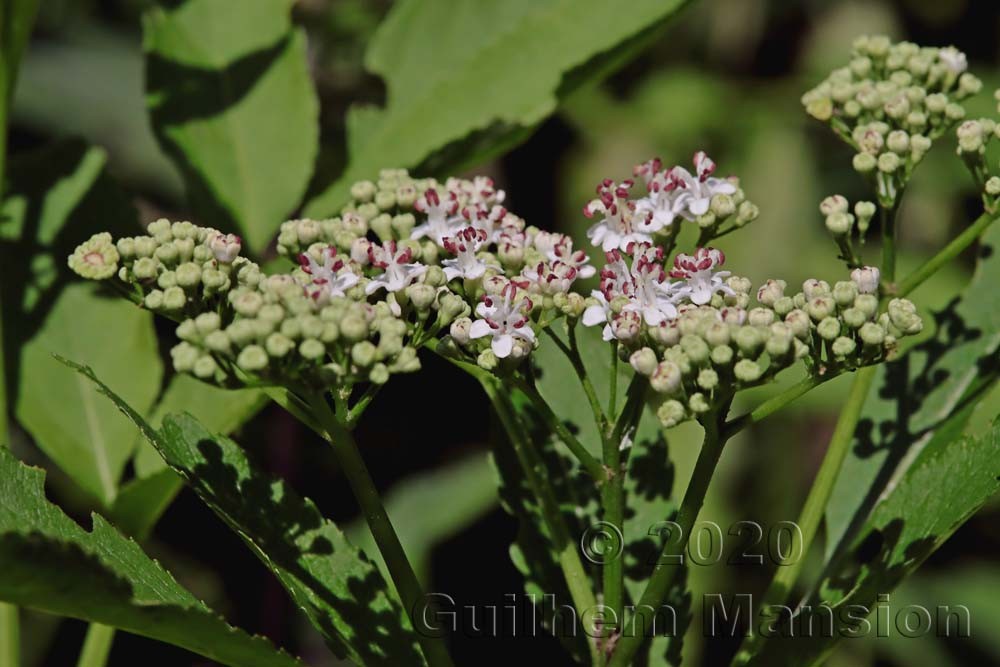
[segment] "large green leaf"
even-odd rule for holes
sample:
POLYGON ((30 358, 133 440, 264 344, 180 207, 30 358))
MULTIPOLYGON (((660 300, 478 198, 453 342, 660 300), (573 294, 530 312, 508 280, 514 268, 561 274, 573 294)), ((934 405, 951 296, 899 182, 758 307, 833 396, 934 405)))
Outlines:
POLYGON ((245 541, 254 554, 271 570, 337 654, 362 665, 420 665, 425 663, 405 612, 374 564, 346 538, 332 522, 325 520, 312 502, 299 497, 280 480, 259 473, 236 442, 208 431, 190 415, 167 415, 160 431, 155 430, 87 368, 66 361, 94 383, 136 425, 170 465, 202 499, 228 525, 245 541))
POLYGON ((601 76, 645 46, 661 24, 683 5, 685 0, 634 0, 625 7, 600 0, 511 0, 487 2, 480 0, 406 0, 397 3, 380 27, 366 53, 366 68, 384 78, 388 94, 385 108, 354 107, 347 118, 349 163, 341 177, 307 205, 306 214, 315 217, 330 215, 347 200, 351 182, 372 177, 384 166, 416 167, 420 165, 435 171, 454 167, 497 152, 526 136, 530 129, 554 111, 560 99, 580 85, 601 76))
POLYGON ((273 647, 266 639, 250 636, 228 624, 178 584, 170 574, 142 552, 139 546, 119 533, 98 514, 92 515, 92 531, 86 531, 45 498, 43 471, 22 464, 8 451, 0 448, 0 598, 21 606, 96 622, 183 647, 217 662, 235 667, 294 667, 302 663, 273 647))
POLYGON ((1000 424, 998 420, 990 433, 978 439, 966 438, 951 442, 932 440, 921 452, 896 485, 875 508, 850 547, 827 570, 816 592, 810 597, 790 628, 786 624, 777 624, 776 630, 785 632, 770 639, 750 664, 796 667, 818 664, 838 640, 859 630, 858 620, 874 609, 879 595, 890 593, 897 584, 912 572, 991 497, 1000 489, 1000 424), (833 628, 827 629, 828 609, 832 609, 833 628), (801 632, 811 626, 814 632, 801 632))
POLYGON ((1000 342, 1000 290, 995 289, 1000 276, 1000 226, 993 226, 983 238, 979 262, 974 276, 959 298, 935 316, 935 334, 902 358, 881 368, 876 383, 878 389, 869 397, 857 429, 852 449, 845 461, 826 509, 827 551, 831 554, 842 540, 852 540, 852 529, 861 525, 885 488, 902 475, 920 451, 939 441, 950 442, 960 436, 975 404, 1000 378, 1000 365, 996 357, 1000 342))
POLYGON ((90 364, 119 386, 125 398, 142 411, 148 410, 159 391, 162 371, 155 335, 149 314, 120 299, 98 296, 94 285, 78 283, 64 289, 40 331, 23 348, 21 359, 21 381, 16 404, 17 419, 33 436, 37 444, 62 470, 106 507, 114 500, 122 472, 135 447, 135 428, 108 403, 100 398, 94 386, 81 376, 69 372, 53 357, 53 353, 70 356, 90 364))
POLYGON ((229 0, 184 0, 151 8, 144 17, 144 49, 146 53, 147 99, 157 138, 182 171, 190 199, 202 223, 222 227, 234 227, 244 232, 252 250, 260 252, 271 239, 281 221, 298 205, 310 178, 318 144, 318 103, 307 68, 305 35, 290 25, 290 0, 243 0, 236 5, 229 0))

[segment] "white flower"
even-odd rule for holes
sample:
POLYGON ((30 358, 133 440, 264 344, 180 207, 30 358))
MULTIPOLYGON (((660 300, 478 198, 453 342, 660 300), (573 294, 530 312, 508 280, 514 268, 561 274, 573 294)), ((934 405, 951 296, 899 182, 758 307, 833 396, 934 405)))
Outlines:
POLYGON ((529 298, 519 296, 515 285, 508 283, 501 291, 500 295, 485 295, 476 308, 477 315, 481 318, 472 323, 469 334, 470 338, 477 339, 488 335, 492 337, 491 348, 496 357, 502 359, 510 356, 517 338, 534 345, 536 335, 528 323, 528 315, 534 305, 529 298))
POLYGON ((384 269, 383 273, 372 278, 365 287, 365 294, 371 294, 383 288, 388 292, 396 292, 402 290, 426 272, 427 266, 411 262, 413 252, 411 248, 397 249, 396 241, 390 240, 381 245, 372 243, 369 247, 369 261, 374 266, 384 269))
POLYGON ((503 202, 505 198, 505 191, 496 188, 493 179, 486 176, 476 176, 471 180, 461 179, 453 177, 447 179, 445 186, 447 190, 454 193, 461 199, 463 204, 481 205, 487 208, 503 202))
POLYGON ((608 341, 615 337, 617 332, 625 332, 634 338, 632 322, 636 316, 650 326, 656 326, 677 317, 676 302, 686 294, 681 285, 666 280, 667 275, 662 266, 662 248, 647 246, 638 247, 630 268, 619 251, 614 250, 607 253, 607 263, 601 273, 601 289, 591 293, 598 303, 587 307, 582 316, 582 322, 586 327, 604 323, 603 338, 608 341), (611 301, 623 296, 627 301, 617 314, 611 310, 611 301), (629 326, 615 327, 615 322, 624 316, 629 322, 629 326))
POLYGON ((576 277, 586 279, 596 274, 596 268, 589 264, 589 258, 583 250, 574 251, 571 237, 564 234, 541 231, 534 236, 533 244, 548 260, 561 262, 576 269, 576 277))
POLYGON ((672 167, 666 175, 667 182, 664 186, 673 197, 673 210, 686 219, 692 220, 708 212, 712 197, 717 194, 732 194, 736 192, 736 186, 727 180, 711 177, 717 166, 702 150, 694 155, 695 176, 680 166, 672 167))
POLYGON ((968 67, 967 59, 965 54, 952 46, 939 49, 938 55, 940 62, 951 72, 957 75, 963 73, 968 67))
POLYGON ((343 297, 346 291, 359 282, 359 277, 347 267, 343 261, 336 257, 336 248, 329 246, 321 251, 322 264, 309 253, 303 253, 299 255, 299 262, 304 272, 311 277, 305 288, 312 298, 318 302, 325 302, 331 297, 343 297))
POLYGON ((464 207, 460 213, 469 225, 486 233, 486 243, 491 244, 497 242, 502 234, 509 229, 521 230, 524 226, 523 220, 508 212, 503 206, 495 205, 489 208, 483 205, 478 204, 464 207))
POLYGON ((232 263, 240 253, 241 247, 241 238, 233 234, 224 234, 217 232, 208 237, 207 243, 214 255, 216 260, 221 263, 228 264, 232 263))
POLYGON ((568 293, 571 285, 579 274, 576 268, 560 261, 549 262, 540 262, 534 266, 526 266, 522 271, 520 285, 524 289, 532 285, 539 293, 553 295, 559 293, 568 293))
POLYGON ((678 254, 674 261, 674 268, 670 273, 670 277, 686 279, 686 284, 683 289, 683 294, 689 298, 691 302, 697 305, 703 305, 709 303, 715 293, 720 292, 727 295, 732 295, 736 293, 723 281, 731 272, 725 271, 713 272, 714 268, 722 265, 725 261, 725 257, 721 250, 706 247, 697 249, 694 255, 678 254))
POLYGON ((877 292, 880 280, 880 271, 877 267, 869 266, 865 266, 860 268, 855 268, 851 273, 851 278, 857 287, 859 292, 863 294, 873 294, 877 292))
POLYGON ((655 230, 648 226, 649 213, 636 213, 635 202, 628 200, 629 190, 634 183, 629 179, 617 185, 608 178, 596 188, 600 198, 594 200, 584 207, 584 215, 589 218, 600 212, 605 217, 588 229, 587 236, 595 246, 599 246, 606 252, 616 249, 627 251, 632 244, 651 243, 650 233, 655 230))
POLYGON ((430 188, 414 203, 414 208, 427 216, 427 221, 417 226, 412 230, 410 239, 416 240, 426 237, 431 238, 436 244, 441 245, 445 237, 452 236, 464 222, 461 216, 456 215, 460 204, 454 192, 445 192, 443 199, 436 189, 430 188))
POLYGON ((487 240, 487 235, 485 231, 470 226, 458 232, 455 236, 444 237, 442 244, 447 251, 457 256, 453 259, 446 259, 441 262, 447 281, 460 277, 467 279, 474 279, 482 277, 487 268, 500 268, 499 266, 483 261, 476 254, 487 240))

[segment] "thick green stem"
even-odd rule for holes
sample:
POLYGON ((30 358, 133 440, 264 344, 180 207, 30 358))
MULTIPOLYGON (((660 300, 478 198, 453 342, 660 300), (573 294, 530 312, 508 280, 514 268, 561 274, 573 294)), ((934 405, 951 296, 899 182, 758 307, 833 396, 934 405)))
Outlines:
MULTIPOLYGON (((861 413, 875 376, 878 366, 868 366, 857 371, 848 399, 839 417, 825 456, 811 488, 797 522, 802 538, 801 546, 797 544, 796 533, 792 533, 791 553, 798 553, 802 556, 790 564, 779 568, 764 595, 760 609, 767 609, 772 605, 784 604, 794 587, 814 539, 845 457, 850 448, 861 413)), ((744 647, 737 656, 736 664, 744 664, 764 640, 761 635, 752 635, 744 641, 744 647)))
MULTIPOLYGON (((507 393, 503 391, 496 380, 488 376, 476 375, 494 408, 506 431, 529 488, 536 500, 549 533, 574 606, 582 625, 584 615, 596 609, 596 600, 587 574, 580 559, 576 542, 571 536, 552 487, 549 483, 544 462, 528 433, 519 419, 507 393)), ((594 642, 588 642, 595 665, 600 659, 594 642)), ((588 637, 595 636, 594 628, 583 627, 588 637)))
POLYGON ((430 667, 452 667, 452 662, 442 641, 419 631, 420 627, 414 615, 425 596, 410 562, 407 557, 383 504, 381 498, 351 434, 337 419, 323 395, 313 393, 306 397, 313 417, 321 423, 327 434, 340 466, 356 498, 413 627, 430 667))
POLYGON ((909 294, 946 264, 954 259, 964 250, 977 241, 984 231, 998 219, 995 212, 985 212, 935 255, 901 281, 897 287, 896 295, 902 297, 909 294))
POLYGON ((600 461, 591 454, 568 429, 563 421, 554 413, 549 405, 540 394, 535 386, 519 379, 514 381, 514 385, 527 396, 548 426, 570 450, 597 483, 603 483, 608 476, 600 461))
POLYGON ((80 655, 77 662, 77 667, 105 667, 109 656, 115 633, 115 628, 99 624, 91 623, 88 629, 80 655))
MULTIPOLYGON (((671 553, 673 541, 668 539, 631 618, 622 628, 622 634, 608 664, 609 667, 627 667, 638 650, 651 635, 647 630, 655 629, 655 616, 673 584, 683 563, 683 555, 671 553)), ((706 415, 703 425, 705 429, 704 441, 676 519, 681 531, 681 547, 686 546, 699 513, 703 505, 708 488, 726 441, 726 437, 721 428, 725 410, 720 413, 706 415)))

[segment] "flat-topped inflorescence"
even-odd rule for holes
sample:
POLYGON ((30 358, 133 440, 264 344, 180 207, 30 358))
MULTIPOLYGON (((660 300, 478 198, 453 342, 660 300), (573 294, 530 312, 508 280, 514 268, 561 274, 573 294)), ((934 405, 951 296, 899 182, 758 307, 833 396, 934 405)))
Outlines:
POLYGON ((953 47, 922 47, 909 42, 892 43, 887 36, 877 35, 858 38, 854 43, 851 60, 848 65, 835 70, 821 83, 803 95, 802 102, 810 116, 826 123, 855 150, 854 167, 861 173, 871 175, 876 183, 879 200, 884 206, 892 206, 916 165, 922 160, 934 141, 966 117, 966 111, 960 102, 981 90, 982 82, 968 71, 966 56, 953 47))

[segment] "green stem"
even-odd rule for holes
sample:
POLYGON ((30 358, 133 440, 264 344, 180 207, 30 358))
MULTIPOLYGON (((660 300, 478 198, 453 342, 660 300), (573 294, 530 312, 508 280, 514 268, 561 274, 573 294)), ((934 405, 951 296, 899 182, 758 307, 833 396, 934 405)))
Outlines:
MULTIPOLYGON (((397 534, 383 505, 382 500, 351 434, 337 419, 323 395, 311 392, 306 397, 313 416, 322 424, 342 470, 362 511, 412 625, 416 629, 420 627, 414 615, 417 607, 425 597, 421 586, 400 542, 397 534)), ((416 635, 430 667, 452 667, 452 662, 443 642, 418 631, 416 635)))
MULTIPOLYGON (((800 573, 825 511, 826 506, 846 455, 849 450, 861 413, 875 376, 878 366, 867 366, 857 371, 848 399, 838 419, 826 453, 800 514, 797 524, 801 531, 802 539, 801 550, 796 543, 796 532, 792 534, 791 552, 802 556, 790 564, 779 568, 763 596, 760 609, 767 609, 772 605, 783 604, 793 589, 800 573)), ((744 642, 744 647, 737 656, 735 664, 744 664, 764 640, 760 634, 748 637, 744 642)))
POLYGON ((19 655, 20 637, 18 611, 16 606, 0 602, 0 667, 19 667, 19 655))
MULTIPOLYGON (((588 375, 579 352, 575 329, 575 323, 567 323, 567 335, 569 342, 569 349, 559 341, 560 347, 568 357, 583 388, 594 415, 595 421, 599 426, 599 430, 604 433, 607 426, 607 417, 601 407, 600 402, 588 375)), ((554 340, 558 340, 556 334, 550 329, 546 329, 554 340)))
POLYGON ((947 263, 954 259, 969 246, 976 242, 985 230, 998 219, 995 212, 985 212, 935 255, 901 281, 898 286, 897 295, 901 297, 908 295, 947 263))
POLYGON ((115 628, 95 623, 91 623, 88 629, 80 655, 77 662, 77 667, 104 667, 107 663, 115 633, 115 628))
POLYGON ((527 396, 548 426, 562 441, 578 460, 597 483, 602 483, 609 477, 601 464, 569 430, 564 423, 553 411, 549 405, 540 394, 535 386, 519 378, 515 378, 512 383, 527 396))
MULTIPOLYGON (((477 376, 507 433, 512 447, 522 469, 529 488, 539 504, 539 508, 549 533, 574 606, 582 624, 585 612, 596 609, 596 600, 587 574, 580 560, 575 540, 571 536, 552 487, 547 480, 545 464, 528 433, 520 422, 508 396, 493 377, 477 376)), ((599 659, 595 642, 588 642, 595 665, 599 659)), ((588 637, 593 635, 593 629, 584 627, 588 637)))
MULTIPOLYGON (((669 553, 673 547, 672 540, 667 540, 632 617, 626 625, 607 667, 627 667, 638 650, 649 637, 645 629, 654 627, 654 617, 674 582, 683 561, 679 554, 669 553)), ((707 414, 703 424, 705 435, 702 447, 676 519, 681 531, 681 548, 686 545, 704 501, 710 483, 727 438, 720 427, 727 405, 717 414, 707 414)))
POLYGON ((619 359, 618 352, 619 352, 617 339, 611 346, 611 368, 609 388, 609 398, 607 412, 608 415, 614 415, 616 411, 617 395, 617 375, 619 359))
POLYGON ((726 437, 730 438, 742 430, 761 421, 825 382, 839 376, 839 373, 829 373, 822 376, 809 375, 794 385, 760 404, 750 412, 728 421, 725 425, 724 430, 726 437))
POLYGON ((881 278, 888 286, 895 282, 896 248, 896 224, 895 207, 879 205, 882 231, 882 247, 881 278))

